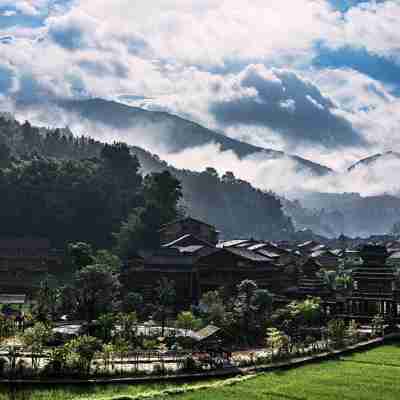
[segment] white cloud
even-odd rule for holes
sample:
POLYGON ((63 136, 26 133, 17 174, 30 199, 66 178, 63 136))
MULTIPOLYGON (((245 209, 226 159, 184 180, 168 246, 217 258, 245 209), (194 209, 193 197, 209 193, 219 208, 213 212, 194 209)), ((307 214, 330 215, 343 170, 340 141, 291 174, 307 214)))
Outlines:
MULTIPOLYGON (((146 2, 127 0, 75 0, 69 8, 62 11, 51 8, 49 0, 0 0, 0 4, 12 6, 27 15, 35 16, 47 10, 52 11, 41 28, 10 27, 4 31, 16 38, 11 46, 0 46, 2 61, 13 69, 18 83, 12 89, 15 93, 22 88, 23 79, 31 78, 44 93, 69 98, 77 93, 110 98, 114 98, 121 94, 145 96, 138 104, 154 109, 164 109, 190 118, 215 129, 223 129, 231 136, 264 146, 297 153, 340 169, 356 159, 376 150, 400 149, 398 134, 400 104, 384 84, 351 70, 328 70, 316 71, 307 67, 309 60, 313 57, 315 41, 320 39, 334 48, 345 45, 363 47, 377 54, 396 58, 399 40, 397 24, 400 7, 400 1, 372 2, 351 8, 344 16, 333 10, 325 0, 255 0, 248 2, 233 0, 155 0, 146 2), (324 97, 331 99, 337 107, 333 113, 350 122, 374 147, 347 147, 345 154, 319 146, 315 143, 311 147, 298 142, 295 147, 274 129, 267 126, 236 125, 227 127, 220 124, 210 112, 210 104, 216 101, 234 101, 240 99, 252 99, 255 104, 265 102, 257 87, 240 85, 244 70, 257 63, 264 63, 266 67, 256 72, 265 80, 290 89, 274 71, 272 67, 278 65, 281 70, 291 70, 304 82, 308 79, 324 97), (73 28, 78 34, 78 46, 72 50, 55 43, 52 32, 67 32, 73 28)), ((315 95, 303 92, 303 100, 317 110, 328 109, 315 95)), ((295 115, 298 110, 298 100, 288 96, 279 103, 295 115)))
POLYGON ((338 15, 331 10, 325 0, 271 0, 267 2, 263 0, 255 0, 251 2, 204 0, 154 0, 150 2, 139 2, 133 8, 130 0, 116 0, 112 2, 104 0, 80 0, 79 5, 72 13, 79 9, 99 20, 103 30, 119 35, 144 38, 154 55, 165 60, 210 66, 221 66, 228 62, 238 63, 254 60, 273 60, 277 62, 296 58, 301 61, 309 59, 314 40, 331 35, 336 29, 338 15))
POLYGON ((278 193, 283 193, 290 197, 304 191, 321 191, 333 193, 350 193, 357 192, 364 196, 379 195, 384 193, 395 194, 400 193, 400 184, 397 178, 400 173, 400 160, 395 157, 387 157, 372 168, 365 166, 358 167, 350 172, 345 171, 322 177, 313 176, 299 169, 297 164, 291 159, 285 157, 276 159, 270 158, 260 153, 240 159, 231 151, 221 151, 218 145, 212 144, 191 149, 175 154, 163 154, 162 157, 176 167, 191 169, 195 171, 202 171, 207 167, 214 167, 221 175, 226 171, 232 171, 237 178, 247 180, 256 187, 266 190, 272 190, 278 193))
POLYGON ((333 47, 348 46, 363 48, 372 53, 400 62, 400 50, 399 46, 400 40, 400 32, 398 28, 398 22, 400 18, 400 0, 389 0, 380 2, 372 1, 362 3, 356 7, 352 7, 344 16, 340 34, 330 36, 327 42, 333 47))
POLYGON ((8 10, 4 11, 1 15, 1 16, 8 17, 14 16, 18 13, 14 10, 8 10))

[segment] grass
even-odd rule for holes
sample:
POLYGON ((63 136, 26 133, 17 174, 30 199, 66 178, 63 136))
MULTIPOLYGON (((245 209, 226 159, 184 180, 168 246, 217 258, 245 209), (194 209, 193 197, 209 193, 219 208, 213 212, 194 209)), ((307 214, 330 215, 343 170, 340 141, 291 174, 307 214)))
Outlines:
POLYGON ((334 400, 338 399, 353 400, 399 400, 400 386, 400 348, 396 346, 386 346, 336 361, 328 361, 282 372, 278 372, 263 374, 250 381, 230 387, 225 387, 218 389, 195 392, 176 397, 175 400, 220 400, 224 399, 237 400, 249 399, 282 400, 334 400))
MULTIPOLYGON (((365 352, 335 360, 314 364, 291 370, 262 374, 256 377, 234 378, 229 380, 183 385, 130 385, 79 387, 69 387, 46 389, 18 390, 13 400, 82 400, 139 399, 159 397, 164 399, 174 393, 173 400, 245 400, 249 399, 260 400, 332 400, 340 399, 349 400, 399 400, 400 386, 400 347, 395 345, 388 345, 365 352)), ((7 400, 11 397, 6 393, 2 394, 0 389, 0 400, 7 400)))

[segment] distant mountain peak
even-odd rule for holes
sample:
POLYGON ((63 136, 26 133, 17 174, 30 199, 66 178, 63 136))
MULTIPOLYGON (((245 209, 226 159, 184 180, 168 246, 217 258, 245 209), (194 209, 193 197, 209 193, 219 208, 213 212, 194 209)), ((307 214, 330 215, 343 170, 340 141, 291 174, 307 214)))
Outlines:
POLYGON ((362 159, 358 161, 349 167, 348 170, 349 172, 352 171, 357 168, 364 166, 372 166, 377 163, 381 161, 385 161, 389 159, 399 159, 400 162, 400 154, 399 152, 391 151, 387 151, 382 153, 377 153, 368 157, 362 159))

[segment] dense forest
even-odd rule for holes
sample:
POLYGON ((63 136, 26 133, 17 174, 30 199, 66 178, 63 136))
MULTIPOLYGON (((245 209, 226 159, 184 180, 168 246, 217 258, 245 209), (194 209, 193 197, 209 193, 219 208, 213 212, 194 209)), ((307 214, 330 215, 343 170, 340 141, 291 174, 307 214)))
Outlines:
POLYGON ((145 172, 158 172, 166 169, 182 183, 183 195, 183 204, 189 215, 206 221, 216 226, 221 232, 222 238, 243 237, 252 237, 260 239, 287 239, 291 237, 294 231, 292 221, 283 213, 281 200, 273 193, 262 191, 251 186, 248 182, 235 178, 232 172, 227 171, 223 176, 219 176, 214 168, 207 168, 202 172, 195 172, 187 170, 180 170, 170 166, 166 162, 159 159, 159 157, 135 146, 131 150, 138 158, 145 172))
POLYGON ((246 182, 238 180, 229 172, 220 178, 211 167, 202 173, 196 173, 174 169, 154 156, 139 148, 129 148, 123 144, 107 145, 87 137, 74 137, 69 129, 50 129, 33 127, 27 122, 20 124, 10 116, 4 115, 0 117, 0 186, 2 193, 0 215, 1 220, 0 237, 38 236, 51 238, 54 246, 63 246, 67 241, 85 240, 100 248, 113 246, 115 235, 129 222, 141 220, 143 237, 148 235, 143 225, 154 230, 161 224, 182 214, 183 210, 187 213, 213 224, 227 237, 251 236, 272 239, 288 237, 293 231, 291 220, 285 216, 281 208, 281 202, 272 194, 256 190, 246 182), (157 191, 164 191, 168 189, 173 195, 169 204, 157 204, 157 191), (178 208, 176 204, 181 198, 182 193, 183 197, 178 208), (156 173, 146 178, 142 177, 150 173, 156 173))

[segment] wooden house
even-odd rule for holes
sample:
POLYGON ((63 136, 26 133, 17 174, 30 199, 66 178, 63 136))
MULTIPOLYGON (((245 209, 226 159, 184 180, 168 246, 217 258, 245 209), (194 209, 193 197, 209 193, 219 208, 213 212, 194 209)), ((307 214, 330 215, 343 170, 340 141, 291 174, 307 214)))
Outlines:
POLYGON ((204 222, 191 217, 187 217, 172 222, 165 225, 161 227, 159 231, 161 239, 161 244, 166 244, 174 241, 180 238, 185 235, 189 234, 195 237, 211 244, 216 245, 218 242, 219 233, 214 226, 204 222))

